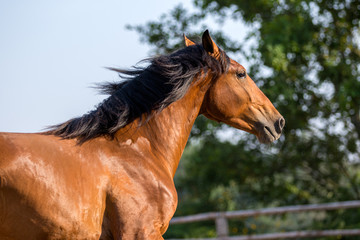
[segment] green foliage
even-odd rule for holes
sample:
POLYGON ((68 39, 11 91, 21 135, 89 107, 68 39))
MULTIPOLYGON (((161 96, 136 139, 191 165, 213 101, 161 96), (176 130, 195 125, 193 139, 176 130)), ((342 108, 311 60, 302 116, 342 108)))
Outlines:
MULTIPOLYGON (((226 127, 203 118, 198 118, 192 132, 190 142, 181 162, 175 180, 179 195, 179 204, 176 215, 186 215, 209 211, 244 209, 273 206, 360 199, 360 38, 360 0, 354 0, 202 0, 194 0, 195 11, 191 12, 185 9, 180 5, 157 21, 150 22, 142 26, 128 26, 139 33, 142 41, 153 45, 156 53, 167 53, 183 46, 181 33, 185 33, 196 41, 206 27, 210 29, 216 42, 229 53, 235 53, 251 62, 248 71, 286 120, 286 127, 282 138, 276 143, 270 146, 261 146, 252 135, 237 133, 240 137, 232 142, 220 139, 219 135, 226 127), (245 22, 249 29, 245 40, 235 41, 221 30, 221 26, 229 19, 245 22), (218 31, 213 29, 216 21, 218 31)), ((358 210, 323 213, 319 219, 316 214, 306 215, 313 219, 306 222, 299 217, 287 215, 282 217, 278 227, 270 224, 276 222, 268 218, 251 219, 230 223, 234 234, 265 231, 271 229, 288 230, 297 225, 307 229, 344 228, 360 228, 360 215, 358 210)), ((190 226, 171 226, 167 233, 167 237, 214 236, 214 226, 209 223, 201 223, 190 226)), ((238 31, 244 31, 239 27, 238 31)))

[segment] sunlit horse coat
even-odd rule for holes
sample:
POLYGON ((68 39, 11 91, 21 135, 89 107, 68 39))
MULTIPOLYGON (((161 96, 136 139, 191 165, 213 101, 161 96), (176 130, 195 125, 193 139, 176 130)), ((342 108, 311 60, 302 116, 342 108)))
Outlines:
POLYGON ((285 121, 271 103, 257 87, 240 64, 228 58, 224 52, 218 48, 207 31, 203 34, 202 43, 198 46, 185 37, 187 47, 169 55, 153 58, 147 68, 128 71, 114 69, 124 76, 128 76, 127 80, 120 83, 103 85, 102 90, 111 96, 90 113, 53 127, 48 132, 30 134, 0 133, 0 239, 6 240, 17 239, 161 239, 177 207, 177 196, 173 181, 174 175, 195 119, 201 114, 209 118, 255 134, 261 142, 271 142, 279 138, 285 121))

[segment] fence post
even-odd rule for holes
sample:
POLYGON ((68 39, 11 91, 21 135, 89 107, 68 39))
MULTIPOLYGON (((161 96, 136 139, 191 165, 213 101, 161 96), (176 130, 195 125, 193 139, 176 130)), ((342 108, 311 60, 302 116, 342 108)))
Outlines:
POLYGON ((216 225, 216 227, 217 237, 221 239, 226 239, 229 235, 229 230, 227 218, 223 215, 225 214, 220 214, 222 215, 217 216, 215 221, 216 225))

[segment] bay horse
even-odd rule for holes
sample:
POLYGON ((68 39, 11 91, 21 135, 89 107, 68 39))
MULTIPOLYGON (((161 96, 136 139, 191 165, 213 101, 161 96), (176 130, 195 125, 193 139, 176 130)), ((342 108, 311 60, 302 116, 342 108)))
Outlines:
POLYGON ((101 91, 110 95, 95 110, 61 124, 52 127, 45 132, 28 134, 20 133, 0 133, 0 239, 161 239, 177 207, 177 195, 173 180, 181 156, 195 120, 201 114, 216 121, 221 122, 256 135, 261 143, 269 143, 279 138, 285 123, 284 119, 248 75, 244 67, 228 57, 214 42, 206 30, 203 35, 201 44, 196 44, 184 36, 186 47, 171 54, 151 58, 148 66, 129 70, 114 69, 125 79, 118 83, 108 83, 100 86, 101 91))

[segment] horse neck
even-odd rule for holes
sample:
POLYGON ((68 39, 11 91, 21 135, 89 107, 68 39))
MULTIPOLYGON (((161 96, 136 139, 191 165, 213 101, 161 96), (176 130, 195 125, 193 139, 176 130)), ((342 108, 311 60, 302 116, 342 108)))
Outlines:
POLYGON ((127 132, 126 136, 131 136, 133 142, 141 137, 146 139, 150 146, 151 153, 156 157, 156 161, 160 161, 161 166, 167 166, 170 173, 174 176, 191 131, 193 125, 200 111, 203 100, 206 92, 207 86, 197 84, 193 84, 183 98, 171 104, 160 112, 154 115, 149 121, 138 128, 136 127, 132 127, 133 131, 132 133, 127 132))

